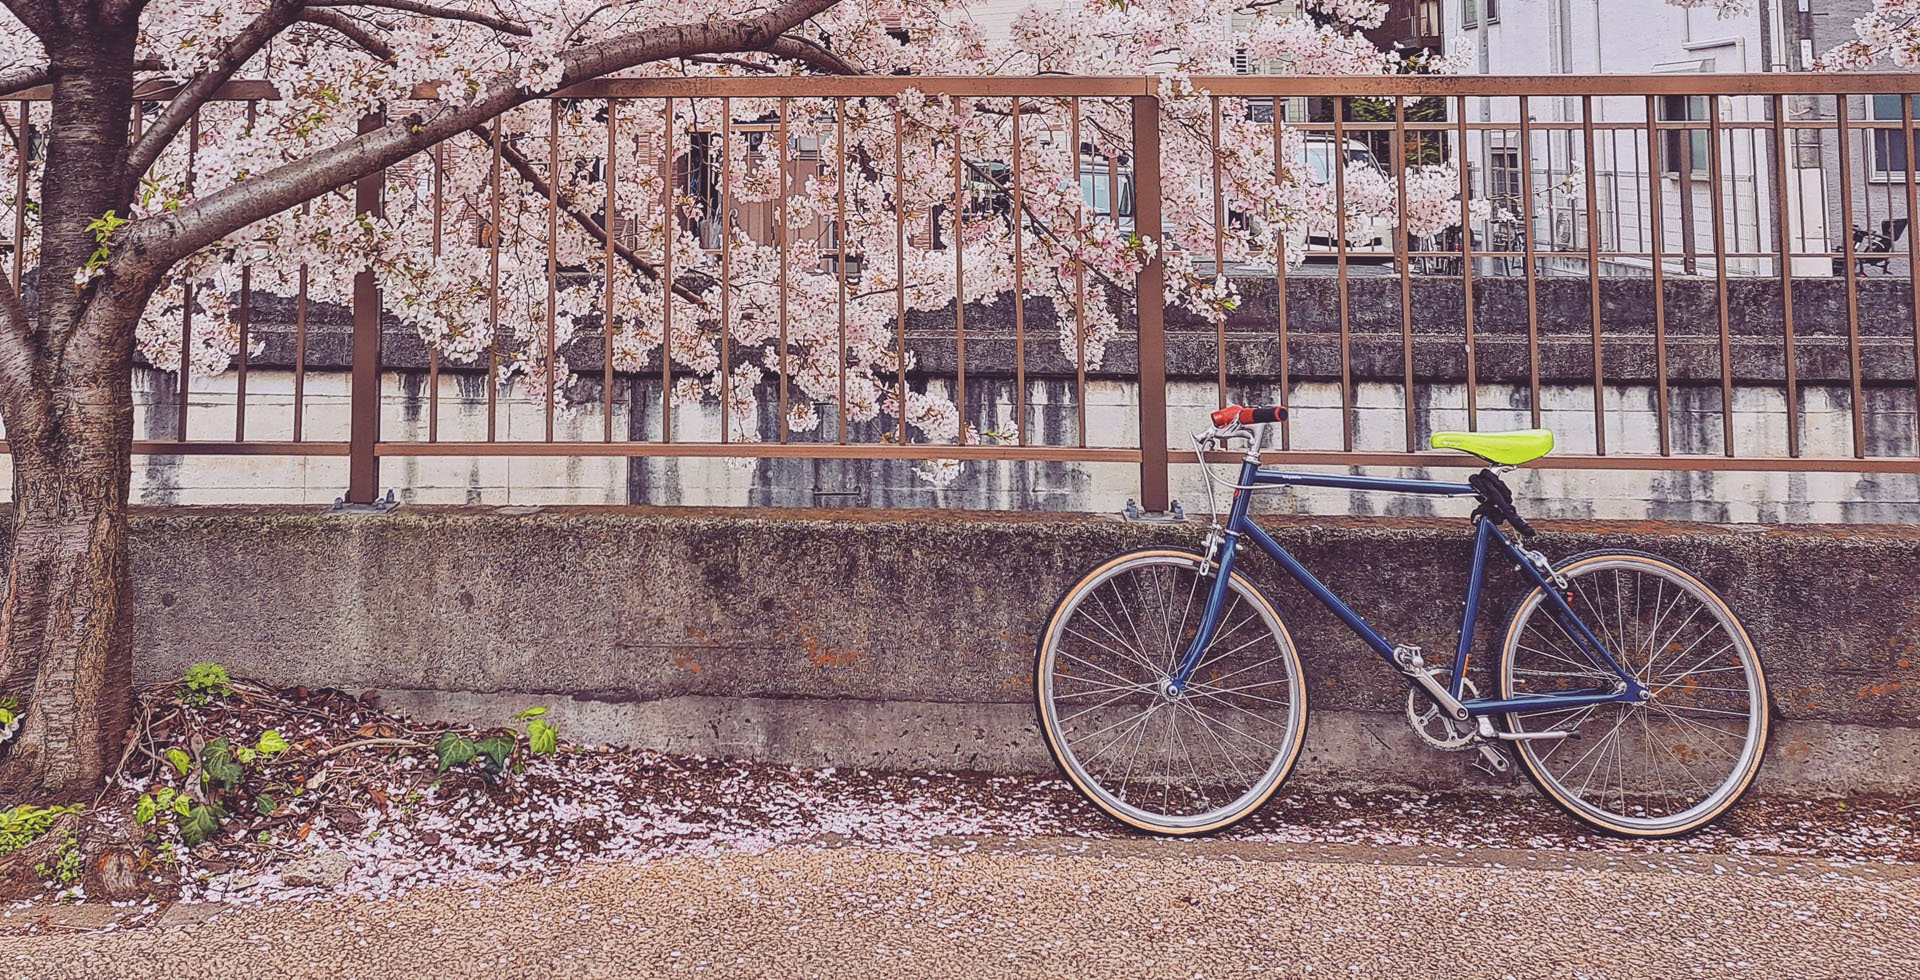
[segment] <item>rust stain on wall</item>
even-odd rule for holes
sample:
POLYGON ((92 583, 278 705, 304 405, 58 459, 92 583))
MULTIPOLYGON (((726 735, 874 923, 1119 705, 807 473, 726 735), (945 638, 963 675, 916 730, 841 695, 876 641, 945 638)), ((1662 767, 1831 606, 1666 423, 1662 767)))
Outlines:
POLYGON ((689 651, 682 649, 676 649, 672 655, 671 662, 674 667, 688 670, 698 674, 702 669, 700 664, 695 660, 689 651))
POLYGON ((865 659, 865 653, 855 650, 836 651, 825 646, 816 638, 810 635, 802 635, 809 659, 814 666, 822 668, 850 666, 865 659))
POLYGON ((1869 684, 1859 689, 1858 696, 1864 698, 1868 697, 1889 695, 1898 692, 1903 688, 1903 684, 1896 682, 1888 682, 1879 684, 1869 684))

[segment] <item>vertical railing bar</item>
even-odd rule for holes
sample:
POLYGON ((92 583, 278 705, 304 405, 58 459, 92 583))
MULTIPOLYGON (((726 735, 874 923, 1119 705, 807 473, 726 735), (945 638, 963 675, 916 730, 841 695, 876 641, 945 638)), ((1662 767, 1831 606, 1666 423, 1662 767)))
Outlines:
POLYGON ((614 242, 619 231, 617 213, 617 99, 609 98, 606 102, 607 126, 606 160, 603 173, 606 189, 604 224, 605 238, 603 300, 603 442, 613 442, 613 420, 614 357, 613 342, 616 287, 614 276, 614 242))
MULTIPOLYGON (((30 125, 30 102, 23 99, 18 102, 19 122, 14 134, 19 168, 16 180, 13 264, 14 295, 19 296, 24 293, 24 261, 26 230, 26 210, 30 165, 29 155, 31 146, 27 136, 30 125)), ((134 116, 135 135, 137 139, 141 120, 139 109, 136 104, 134 116)))
MULTIPOLYGON (((904 171, 902 104, 896 97, 893 116, 894 136, 894 202, 896 233, 895 274, 896 322, 897 337, 898 439, 903 447, 907 442, 907 323, 904 279, 905 275, 904 254, 906 245, 905 226, 906 190, 904 171)), ((1020 293, 1016 289, 1016 303, 1020 293)))
MULTIPOLYGON (((1287 292, 1288 277, 1287 272, 1288 257, 1286 252, 1288 231, 1285 221, 1276 221, 1276 290, 1275 305, 1277 332, 1279 399, 1280 407, 1287 408, 1290 400, 1290 361, 1287 292)), ((1284 128, 1282 124, 1282 99, 1276 95, 1273 100, 1272 119, 1275 182, 1279 183, 1287 172, 1284 160, 1284 128)), ((1283 418, 1280 422, 1281 449, 1290 449, 1291 420, 1283 418)), ((1138 183, 1136 178, 1136 200, 1139 196, 1138 183)))
POLYGON ((1851 414, 1854 457, 1865 457, 1864 402, 1861 368, 1856 250, 1852 232, 1854 225, 1852 157, 1849 124, 1850 105, 1846 94, 1836 95, 1840 194, 1842 208, 1841 235, 1846 287, 1849 359, 1852 399, 1851 414))
MULTIPOLYGON (((433 169, 433 232, 432 253, 437 265, 443 246, 444 220, 444 142, 435 144, 430 157, 433 169)), ((438 386, 440 366, 440 352, 436 345, 429 343, 427 347, 429 363, 428 396, 428 442, 437 442, 438 404, 438 386)))
POLYGON ((1910 313, 1913 322, 1914 340, 1916 453, 1920 455, 1920 190, 1915 187, 1920 168, 1916 166, 1915 151, 1920 149, 1920 143, 1915 137, 1913 103, 1915 95, 1903 92, 1900 96, 1902 108, 1902 141, 1906 150, 1907 171, 1903 178, 1906 191, 1907 237, 1909 248, 1910 313))
POLYGON ((1593 348, 1594 420, 1597 455, 1606 455, 1604 369, 1599 234, 1597 223, 1597 183, 1593 120, 1594 105, 1592 96, 1583 96, 1583 165, 1586 188, 1586 232, 1588 251, 1591 332, 1593 348))
POLYGON ((1417 435, 1415 401, 1411 298, 1411 275, 1409 254, 1412 250, 1407 225, 1407 187, 1408 163, 1406 159, 1405 97, 1396 96, 1394 100, 1394 119, 1393 144, 1390 155, 1397 192, 1397 214, 1395 240, 1400 277, 1401 332, 1403 363, 1403 406, 1406 452, 1415 452, 1417 435))
POLYGON ((1354 400, 1350 343, 1349 281, 1346 203, 1344 173, 1346 166, 1344 115, 1347 105, 1345 97, 1334 97, 1333 102, 1334 147, 1331 154, 1335 191, 1334 239, 1336 247, 1337 298, 1341 373, 1341 397, 1342 401, 1341 432, 1343 451, 1352 451, 1354 446, 1354 400))
POLYGON ((675 208, 675 186, 677 179, 677 168, 674 157, 673 134, 676 124, 672 96, 663 99, 662 116, 662 154, 660 165, 663 176, 663 232, 662 273, 658 283, 662 293, 662 330, 660 346, 660 366, 662 386, 661 438, 663 443, 673 442, 672 417, 672 350, 673 340, 672 309, 674 297, 673 249, 678 223, 675 208))
POLYGON ((1714 253, 1714 271, 1719 337, 1720 385, 1722 397, 1723 451, 1727 457, 1737 456, 1733 421, 1730 310, 1726 264, 1726 210, 1723 182, 1725 175, 1722 160, 1723 143, 1720 119, 1720 95, 1706 95, 1709 143, 1710 214, 1713 225, 1711 240, 1714 253))
POLYGON ((838 298, 838 357, 836 367, 839 383, 838 442, 847 444, 848 340, 846 261, 847 222, 845 203, 845 188, 847 169, 845 114, 845 96, 836 100, 836 164, 835 181, 837 201, 836 206, 835 239, 837 247, 836 283, 838 298))
POLYGON ((243 264, 240 273, 240 294, 238 314, 238 349, 236 353, 237 370, 236 391, 235 442, 245 442, 246 403, 247 397, 246 383, 248 372, 252 289, 250 278, 250 264, 243 264))
POLYGON ((788 123, 789 97, 781 96, 778 103, 777 130, 777 176, 778 202, 775 212, 775 241, 779 270, 777 289, 779 344, 776 357, 779 406, 779 441, 784 444, 789 441, 789 356, 788 352, 789 320, 788 290, 789 246, 787 225, 789 218, 789 146, 788 123))
POLYGON ((1671 455, 1669 415, 1669 395, 1667 375, 1663 245, 1664 241, 1662 202, 1664 194, 1656 96, 1648 95, 1646 99, 1646 138, 1648 150, 1649 214, 1649 246, 1653 312, 1655 335, 1656 410, 1659 450, 1662 456, 1671 455))
MULTIPOLYGON (((188 419, 190 403, 190 391, 192 336, 193 286, 190 278, 182 273, 182 331, 178 365, 178 390, 179 398, 176 437, 183 442, 188 438, 188 419)), ((185 181, 188 193, 192 194, 200 128, 200 116, 197 110, 190 116, 187 170, 185 181)), ((25 203, 23 199, 19 205, 24 209, 25 203)))
MULTIPOLYGON (((382 348, 382 306, 378 281, 372 267, 356 273, 353 288, 350 392, 349 461, 346 503, 367 505, 374 503, 377 494, 379 461, 376 451, 380 428, 382 348)), ((356 211, 364 220, 383 219, 387 171, 384 167, 358 179, 354 185, 356 211)), ((384 109, 376 109, 360 118, 358 129, 362 135, 379 131, 388 122, 384 109)))
MULTIPOLYGON (((1529 97, 1523 94, 1518 97, 1518 128, 1521 157, 1520 161, 1522 251, 1527 309, 1527 341, 1529 372, 1529 409, 1532 426, 1538 428, 1541 422, 1540 396, 1539 309, 1536 274, 1536 242, 1532 172, 1533 168, 1533 149, 1529 97)), ((1552 132, 1547 133, 1548 173, 1550 178, 1552 132)), ((1549 209, 1549 228, 1552 214, 1549 209)))
MULTIPOLYGON (((1225 215, 1222 156, 1220 146, 1221 111, 1219 96, 1210 96, 1211 122, 1210 155, 1214 210, 1213 220, 1215 261, 1214 284, 1216 290, 1221 290, 1226 280, 1224 265, 1224 233, 1225 215)), ((1229 358, 1226 335, 1226 317, 1224 308, 1216 307, 1218 405, 1223 408, 1229 404, 1228 377, 1229 358)), ((1216 303, 1225 296, 1217 294, 1216 303)))
POLYGON ((487 393, 487 442, 496 442, 498 417, 500 248, 503 235, 501 205, 501 169, 505 121, 503 117, 496 117, 493 125, 490 170, 491 220, 489 226, 489 272, 490 276, 487 393))
MULTIPOLYGON (((1693 129, 1689 126, 1680 130, 1681 138, 1677 140, 1680 150, 1680 160, 1677 168, 1678 178, 1678 203, 1681 209, 1682 265, 1683 274, 1689 276, 1697 275, 1697 248, 1696 209, 1692 191, 1693 179, 1692 174, 1696 162, 1693 157, 1693 129)), ((1684 97, 1689 108, 1682 115, 1687 123, 1691 123, 1691 97, 1684 97)))
POLYGON ((1153 249, 1138 274, 1136 288, 1138 336, 1139 424, 1141 461, 1141 507, 1150 512, 1164 512, 1169 504, 1166 383, 1164 243, 1163 239, 1160 161, 1160 112, 1158 96, 1145 94, 1131 98, 1135 154, 1136 231, 1153 249))
POLYGON ((559 100, 549 99, 550 130, 549 135, 547 274, 545 389, 545 441, 552 442, 554 438, 557 376, 557 289, 558 269, 557 262, 559 167, 559 100))
POLYGON ((1084 267, 1079 257, 1079 243, 1085 238, 1085 195, 1081 183, 1081 136, 1080 132, 1081 110, 1079 97, 1072 97, 1069 104, 1072 180, 1076 202, 1075 253, 1073 264, 1075 287, 1076 353, 1076 433, 1078 445, 1083 448, 1087 445, 1086 430, 1086 368, 1084 267))
MULTIPOLYGON (((955 404, 958 420, 955 442, 965 443, 968 415, 966 399, 965 349, 964 219, 966 199, 961 123, 957 118, 954 124, 954 176, 955 180, 952 231, 955 266, 956 392, 955 404)), ((1084 446, 1084 430, 1081 441, 1084 446)))
MULTIPOLYGON (((720 443, 731 442, 731 409, 733 386, 731 359, 732 333, 730 297, 732 292, 731 263, 732 220, 731 213, 731 161, 732 127, 731 98, 721 98, 720 191, 718 199, 721 271, 720 308, 718 339, 720 362, 719 390, 720 394, 720 443)), ((845 294, 843 285, 841 314, 843 325, 845 294)), ((844 247, 840 279, 844 283, 844 247)), ((841 236, 843 243, 845 238, 843 225, 841 236)))
MULTIPOLYGON (((243 262, 240 273, 240 296, 237 323, 238 334, 236 393, 235 441, 244 443, 249 362, 250 326, 252 298, 250 262, 243 262)), ((257 100, 248 100, 246 108, 246 130, 249 135, 257 120, 257 100)))
POLYGON ((1456 163, 1460 185, 1460 214, 1464 332, 1465 336, 1465 394, 1468 430, 1477 432, 1477 385, 1472 242, 1473 226, 1471 214, 1471 170, 1468 158, 1467 96, 1456 96, 1457 158, 1456 163))
POLYGON ((1778 271, 1781 286, 1784 357, 1785 404, 1787 416, 1787 443, 1789 457, 1800 456, 1799 410, 1794 325, 1791 224, 1789 210, 1787 132, 1785 118, 1786 105, 1783 96, 1777 94, 1772 97, 1774 124, 1774 146, 1776 241, 1780 264, 1778 271))
POLYGON ((1023 245, 1024 199, 1021 118, 1021 100, 1017 96, 1012 100, 1011 111, 1012 140, 1011 159, 1013 190, 1012 207, 1014 262, 1012 299, 1014 303, 1016 399, 1016 433, 1019 445, 1028 445, 1027 400, 1024 343, 1025 322, 1024 261, 1023 245))
MULTIPOLYGON (((303 261, 298 268, 295 311, 295 341, 292 440, 297 443, 304 440, 304 391, 306 360, 307 314, 309 291, 309 266, 303 261)), ((303 215, 310 213, 307 206, 303 204, 303 215)))

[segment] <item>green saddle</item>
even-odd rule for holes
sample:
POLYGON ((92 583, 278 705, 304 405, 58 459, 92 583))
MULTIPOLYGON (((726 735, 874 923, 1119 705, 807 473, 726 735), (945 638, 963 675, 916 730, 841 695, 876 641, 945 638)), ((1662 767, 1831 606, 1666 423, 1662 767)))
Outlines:
POLYGON ((1521 465, 1548 455, 1554 447, 1554 438, 1551 430, 1540 428, 1499 432, 1463 432, 1459 431, 1437 432, 1432 435, 1429 443, 1433 449, 1451 449, 1470 453, 1498 465, 1521 465))

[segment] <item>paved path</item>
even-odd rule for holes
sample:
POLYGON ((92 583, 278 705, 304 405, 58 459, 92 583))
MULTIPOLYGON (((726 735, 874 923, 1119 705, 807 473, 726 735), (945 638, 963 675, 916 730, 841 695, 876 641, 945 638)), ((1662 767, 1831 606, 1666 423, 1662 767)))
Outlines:
POLYGON ((1450 851, 1356 846, 1058 839, 993 843, 957 857, 792 846, 761 854, 581 866, 544 881, 525 879, 497 887, 428 889, 393 901, 269 906, 223 912, 205 921, 114 931, 0 936, 0 977, 406 978, 413 980, 656 976, 671 973, 748 977, 1206 977, 1683 978, 1908 978, 1920 976, 1920 868, 1781 858, 1542 851, 1450 851))

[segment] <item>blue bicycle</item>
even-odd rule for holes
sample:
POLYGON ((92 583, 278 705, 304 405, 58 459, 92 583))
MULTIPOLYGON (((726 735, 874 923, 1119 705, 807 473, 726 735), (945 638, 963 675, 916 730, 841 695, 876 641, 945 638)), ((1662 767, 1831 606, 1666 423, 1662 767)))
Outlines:
POLYGON ((1431 445, 1476 454, 1489 465, 1463 483, 1285 472, 1260 466, 1259 427, 1285 418, 1285 409, 1230 407, 1212 415, 1213 427, 1195 437, 1199 454, 1246 443, 1225 524, 1216 519, 1201 553, 1171 548, 1140 549, 1109 558, 1067 590, 1038 641, 1036 697, 1042 732, 1066 779, 1100 810, 1134 827, 1159 834, 1192 835, 1224 829, 1254 813, 1286 780, 1304 741, 1308 701, 1300 658, 1280 612, 1235 565, 1247 541, 1266 553, 1408 682, 1407 723, 1436 749, 1478 752, 1496 773, 1509 770, 1508 746, 1539 790, 1575 818, 1606 833, 1663 838, 1697 830, 1729 810, 1750 786, 1762 763, 1768 727, 1766 684, 1755 646, 1727 603, 1698 577, 1657 556, 1622 550, 1588 552, 1555 564, 1502 529, 1533 537, 1501 476, 1552 451, 1550 431, 1435 433, 1431 445), (1289 485, 1475 498, 1473 557, 1458 643, 1450 664, 1431 664, 1421 650, 1383 637, 1247 516, 1253 492, 1289 485), (1532 588, 1516 605, 1502 633, 1495 666, 1497 697, 1482 697, 1466 672, 1489 558, 1512 564, 1532 588))

